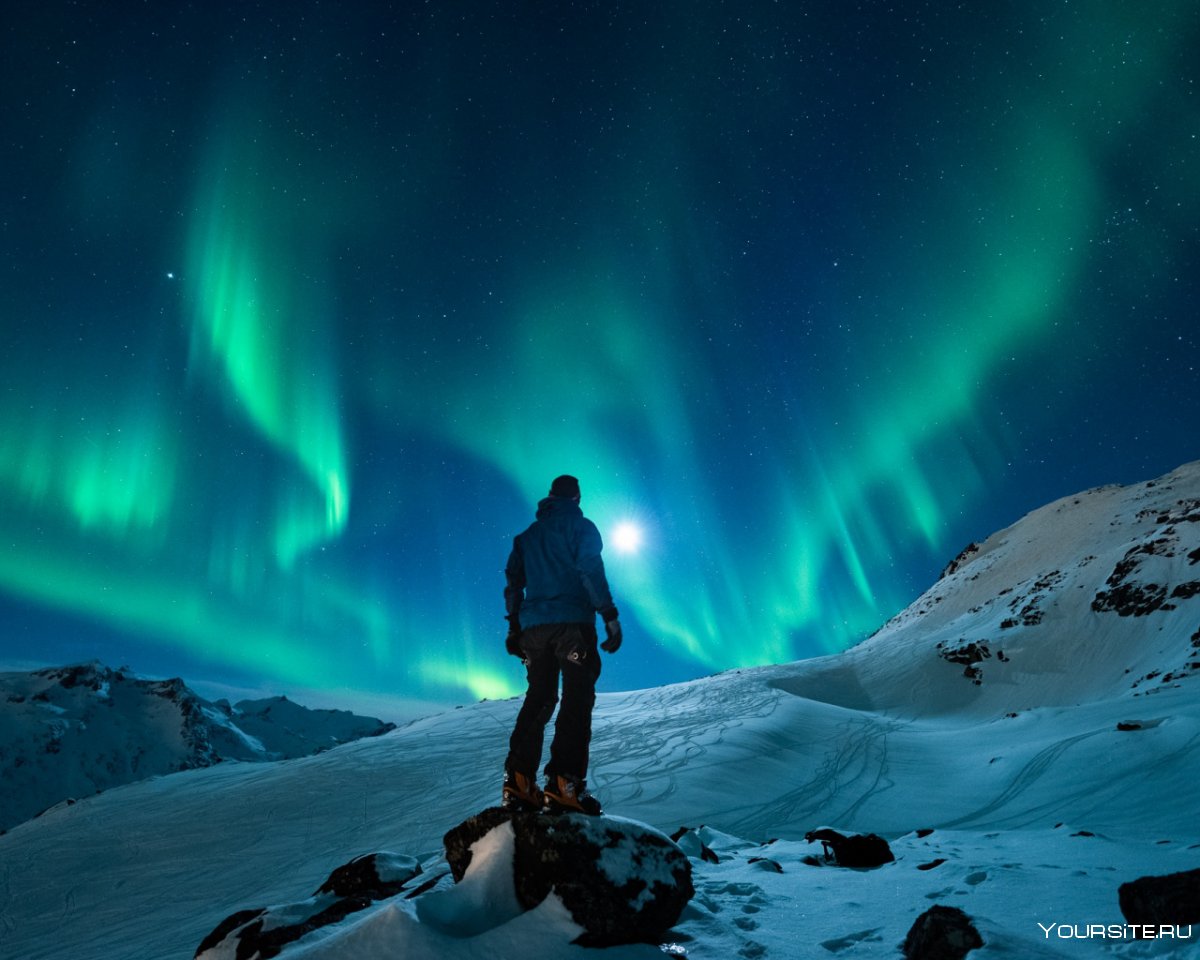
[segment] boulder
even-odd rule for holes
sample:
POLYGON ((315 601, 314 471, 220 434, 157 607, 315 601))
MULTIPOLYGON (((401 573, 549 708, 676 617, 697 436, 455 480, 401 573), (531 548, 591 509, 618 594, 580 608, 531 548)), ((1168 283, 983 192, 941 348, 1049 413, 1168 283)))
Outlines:
POLYGON ((518 902, 526 909, 533 909, 553 891, 584 932, 575 941, 584 946, 602 946, 639 942, 658 943, 677 920, 694 893, 689 859, 669 838, 643 823, 609 816, 592 817, 576 814, 554 815, 489 808, 449 831, 444 839, 447 861, 456 880, 461 879, 470 863, 472 843, 507 821, 514 833, 513 880, 518 902))
POLYGON ((290 944, 318 929, 339 923, 349 915, 364 909, 375 901, 398 895, 422 870, 414 857, 381 852, 359 857, 336 869, 309 899, 296 904, 239 911, 226 918, 201 942, 194 956, 195 960, 268 960, 277 956, 290 944))
POLYGON ((910 929, 901 948, 906 960, 963 960, 970 951, 983 945, 983 941, 968 915, 959 908, 935 905, 918 917, 910 929))
POLYGON ((239 911, 226 918, 201 942, 195 960, 261 960, 307 952, 302 939, 318 930, 317 937, 332 937, 354 929, 345 919, 384 901, 413 903, 406 911, 407 923, 427 925, 431 934, 463 938, 485 933, 539 906, 553 893, 562 906, 549 902, 565 924, 566 937, 582 945, 600 946, 641 942, 658 943, 677 921, 693 893, 690 864, 685 854, 669 839, 647 825, 619 818, 513 812, 493 807, 474 816, 447 833, 444 839, 447 865, 456 885, 447 888, 446 872, 434 869, 427 880, 413 857, 381 852, 359 857, 336 869, 308 899, 288 904, 239 911))
POLYGON ((1200 869, 1160 876, 1147 876, 1121 885, 1118 890, 1119 906, 1126 920, 1133 925, 1187 925, 1200 923, 1200 869))
POLYGON ((444 835, 443 842, 447 864, 456 883, 462 880, 472 860, 474 844, 497 826, 523 816, 499 807, 487 808, 464 821, 444 835))
POLYGON ((895 858, 886 840, 875 834, 847 836, 830 829, 824 828, 806 833, 805 838, 808 842, 820 841, 823 847, 825 862, 851 868, 875 868, 894 861, 895 858))
POLYGON ((689 858, 699 859, 705 862, 716 864, 720 863, 720 857, 702 838, 700 832, 703 828, 696 829, 681 827, 669 837, 671 838, 689 858))

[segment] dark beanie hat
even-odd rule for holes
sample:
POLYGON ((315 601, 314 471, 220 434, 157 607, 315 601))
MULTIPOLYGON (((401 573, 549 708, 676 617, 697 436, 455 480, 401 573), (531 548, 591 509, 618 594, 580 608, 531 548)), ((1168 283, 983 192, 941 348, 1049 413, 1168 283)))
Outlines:
POLYGON ((581 495, 578 479, 573 476, 567 475, 561 475, 552 482, 550 489, 550 496, 564 498, 579 499, 581 495))

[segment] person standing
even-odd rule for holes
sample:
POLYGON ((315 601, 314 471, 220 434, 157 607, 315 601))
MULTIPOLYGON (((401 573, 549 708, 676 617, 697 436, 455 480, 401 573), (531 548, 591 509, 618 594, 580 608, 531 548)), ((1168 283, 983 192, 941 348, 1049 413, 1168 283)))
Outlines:
POLYGON ((622 645, 622 630, 605 575, 599 529, 581 513, 579 482, 574 476, 562 475, 553 480, 548 496, 539 502, 535 521, 515 539, 506 567, 505 601, 509 626, 506 649, 526 663, 528 688, 509 741, 501 806, 512 809, 549 809, 598 815, 602 809, 586 786, 596 681, 601 671, 595 616, 600 613, 607 636, 600 648, 613 655, 622 645), (562 694, 542 790, 537 787, 536 771, 541 759, 545 729, 557 704, 561 676, 562 694))

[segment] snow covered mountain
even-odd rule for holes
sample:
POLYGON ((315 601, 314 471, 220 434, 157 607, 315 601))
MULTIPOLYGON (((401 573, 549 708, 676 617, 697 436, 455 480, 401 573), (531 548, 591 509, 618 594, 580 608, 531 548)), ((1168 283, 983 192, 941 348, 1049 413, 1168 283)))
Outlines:
POLYGON ((1039 509, 980 544, 970 544, 948 567, 937 584, 868 640, 840 656, 812 662, 790 687, 794 693, 846 706, 905 715, 964 714, 982 718, 1028 709, 1152 694, 1183 684, 1200 668, 1200 530, 1200 463, 1191 463, 1159 479, 1131 487, 1108 486, 1067 497, 1039 509), (951 671, 964 678, 950 683, 951 671))
MULTIPOLYGON (((694 957, 893 957, 914 919, 935 903, 959 907, 973 917, 985 943, 971 958, 1192 956, 1195 939, 1130 940, 1117 902, 1117 886, 1140 876, 1200 869, 1200 589, 1200 466, 1197 462, 1146 485, 1103 488, 1055 502, 963 552, 930 590, 868 640, 838 656, 725 674, 683 684, 598 697, 591 783, 610 813, 645 821, 667 833, 693 828, 680 842, 692 860, 696 895, 674 932, 673 952, 694 957), (873 871, 814 866, 805 833, 821 826, 886 836, 897 859, 873 871)), ((502 760, 518 701, 484 703, 419 720, 387 735, 273 765, 224 764, 114 789, 20 825, 0 839, 0 956, 30 960, 186 957, 217 923, 236 910, 302 900, 336 866, 361 853, 386 850, 413 857, 438 878, 442 833, 498 798, 502 760)), ((569 926, 538 911, 503 920, 434 924, 408 900, 382 902, 284 952, 294 958, 586 956, 569 943, 569 926)), ((657 946, 608 948, 613 960, 661 958, 657 946)))
POLYGON ((387 733, 395 726, 344 711, 310 710, 279 697, 230 705, 226 700, 207 702, 185 686, 181 679, 147 680, 94 662, 30 672, 0 674, 0 832, 54 805, 87 797, 105 789, 149 777, 212 765, 223 760, 264 761, 300 757, 362 737, 387 733))

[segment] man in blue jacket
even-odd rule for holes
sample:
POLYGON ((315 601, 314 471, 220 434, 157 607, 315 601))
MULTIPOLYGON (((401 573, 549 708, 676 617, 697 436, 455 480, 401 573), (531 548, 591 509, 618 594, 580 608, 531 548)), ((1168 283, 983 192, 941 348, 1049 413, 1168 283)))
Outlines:
POLYGON ((614 654, 622 643, 622 630, 608 586, 601 556, 602 541, 596 526, 581 513, 579 482, 566 474, 553 480, 548 497, 539 502, 535 522, 516 538, 506 568, 505 596, 509 629, 506 648, 527 663, 528 690, 511 736, 501 803, 511 809, 554 809, 598 815, 601 807, 585 788, 596 681, 601 671, 594 615, 600 613, 608 636, 600 648, 614 654), (562 678, 562 698, 545 773, 545 792, 536 787, 536 772, 541 756, 545 728, 557 704, 560 673, 562 678))

